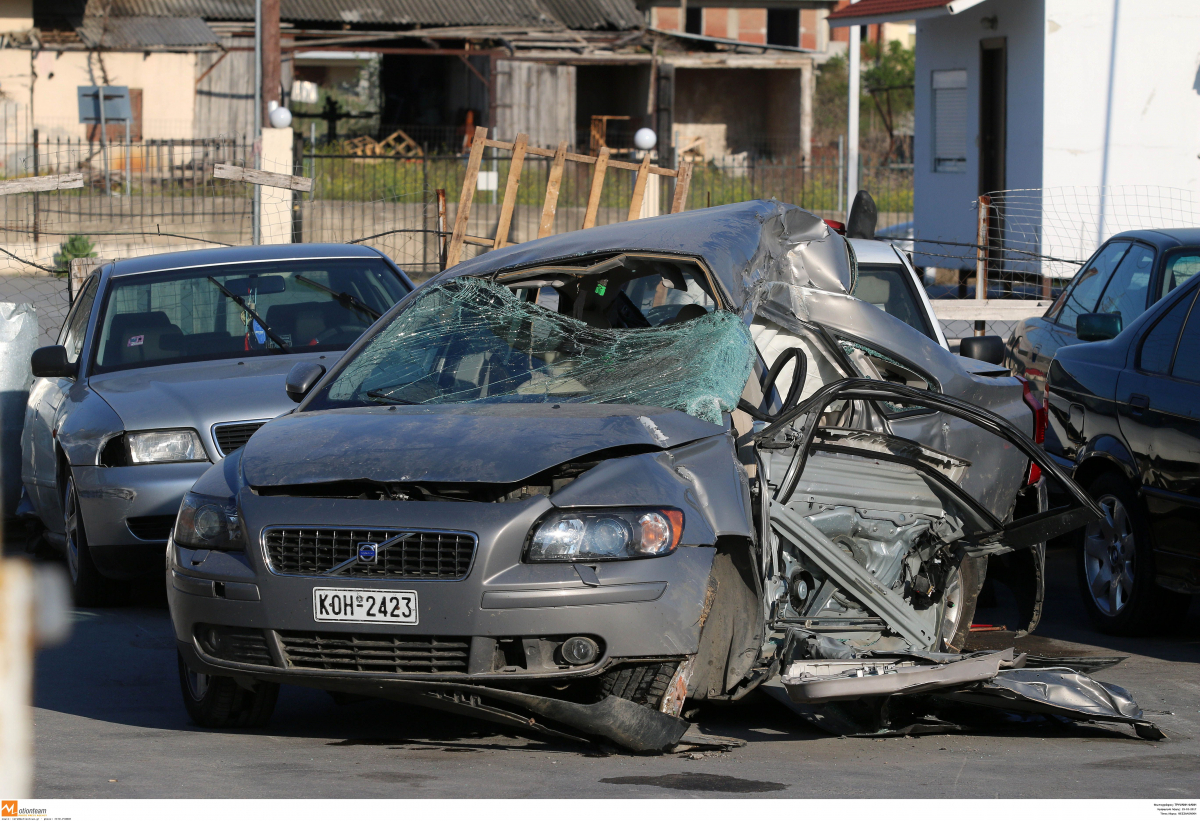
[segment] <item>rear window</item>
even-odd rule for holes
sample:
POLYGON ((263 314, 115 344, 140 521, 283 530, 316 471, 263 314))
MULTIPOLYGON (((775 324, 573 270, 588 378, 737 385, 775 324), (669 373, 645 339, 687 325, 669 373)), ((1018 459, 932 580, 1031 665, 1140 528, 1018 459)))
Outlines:
POLYGON ((408 292, 406 284, 382 259, 291 260, 190 268, 113 279, 106 297, 104 311, 98 326, 95 367, 97 373, 170 363, 262 355, 297 350, 313 351, 344 350, 377 318, 408 292))
POLYGON ((902 265, 859 263, 857 279, 853 293, 855 297, 870 303, 914 328, 936 342, 937 338, 920 301, 913 278, 902 265))

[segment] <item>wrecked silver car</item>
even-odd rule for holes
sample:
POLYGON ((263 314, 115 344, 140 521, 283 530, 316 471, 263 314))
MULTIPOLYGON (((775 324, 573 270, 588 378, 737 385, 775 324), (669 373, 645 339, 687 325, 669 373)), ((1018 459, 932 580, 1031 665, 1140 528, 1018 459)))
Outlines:
POLYGON ((185 496, 169 548, 168 584, 184 704, 200 726, 250 726, 268 720, 280 682, 408 701, 574 738, 606 739, 638 751, 665 750, 698 737, 680 714, 686 699, 731 700, 781 676, 794 701, 818 703, 940 688, 993 685, 1012 655, 963 656, 963 642, 989 564, 1010 577, 1031 628, 1040 607, 1044 541, 1098 515, 1095 506, 1030 440, 1035 421, 1020 381, 983 363, 960 359, 900 320, 852 296, 857 266, 850 246, 816 217, 795 207, 760 201, 561 235, 488 253, 437 276, 385 315, 327 374, 318 364, 296 365, 287 381, 298 409, 261 427, 240 451, 212 467, 185 496), (1045 478, 1061 484, 1072 504, 1046 511, 1045 478))

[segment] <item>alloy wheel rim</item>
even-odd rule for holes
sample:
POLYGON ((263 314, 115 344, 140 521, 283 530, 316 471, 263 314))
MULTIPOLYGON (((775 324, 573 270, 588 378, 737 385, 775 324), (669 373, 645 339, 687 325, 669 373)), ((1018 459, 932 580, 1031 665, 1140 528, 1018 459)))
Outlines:
POLYGON ((963 613, 962 576, 959 568, 955 568, 948 576, 942 596, 942 617, 940 634, 942 643, 948 650, 959 628, 963 613))
POLYGON ((1097 608, 1106 616, 1117 616, 1127 607, 1133 592, 1136 547, 1131 518, 1121 500, 1111 495, 1105 495, 1096 500, 1105 515, 1085 528, 1083 560, 1088 592, 1097 608))
POLYGON ((79 566, 80 562, 77 532, 78 524, 78 512, 73 478, 68 480, 64 497, 64 516, 67 562, 70 575, 73 582, 77 582, 79 577, 79 566))

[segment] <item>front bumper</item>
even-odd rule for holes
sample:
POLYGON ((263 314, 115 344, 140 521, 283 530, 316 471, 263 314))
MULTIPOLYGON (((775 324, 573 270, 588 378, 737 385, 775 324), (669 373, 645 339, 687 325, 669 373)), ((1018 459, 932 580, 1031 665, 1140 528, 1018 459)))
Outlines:
POLYGON ((72 472, 76 485, 84 528, 92 557, 101 571, 110 576, 121 577, 157 571, 162 553, 183 496, 211 464, 206 462, 121 467, 73 466, 72 472))
POLYGON ((529 529, 552 505, 543 497, 511 503, 400 502, 253 497, 241 505, 250 547, 245 554, 196 551, 171 543, 167 573, 168 599, 178 642, 211 671, 351 691, 353 683, 454 681, 498 684, 520 680, 556 680, 589 677, 622 659, 680 659, 696 653, 714 547, 681 546, 674 554, 660 558, 592 564, 578 572, 573 564, 522 564, 521 553, 529 529), (313 527, 350 522, 359 527, 473 531, 478 541, 472 566, 464 579, 453 581, 276 574, 268 567, 261 536, 265 527, 281 522, 303 522, 313 527), (410 625, 316 622, 313 612, 313 588, 342 587, 349 591, 412 591, 417 593, 419 624, 410 625), (567 665, 556 652, 557 645, 572 635, 593 638, 601 649, 595 662, 584 665, 567 665), (413 653, 420 664, 386 663, 398 654, 413 653))

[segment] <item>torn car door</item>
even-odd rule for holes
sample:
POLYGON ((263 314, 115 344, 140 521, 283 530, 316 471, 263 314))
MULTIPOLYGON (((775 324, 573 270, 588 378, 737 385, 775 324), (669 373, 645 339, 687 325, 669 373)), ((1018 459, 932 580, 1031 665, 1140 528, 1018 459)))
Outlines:
POLYGON ((1100 513, 1093 501, 1012 423, 986 410, 930 391, 875 380, 852 378, 828 384, 756 434, 768 496, 769 544, 775 576, 766 587, 774 592, 769 619, 776 632, 795 625, 859 648, 883 651, 960 649, 953 643, 972 615, 973 605, 962 593, 971 586, 972 560, 1030 546, 1078 527, 1100 513), (1065 489, 1070 505, 1004 522, 962 487, 973 466, 969 461, 893 435, 877 417, 844 413, 832 420, 829 408, 884 404, 924 407, 967 421, 1022 453, 1065 489), (871 424, 855 423, 855 415, 871 424))

